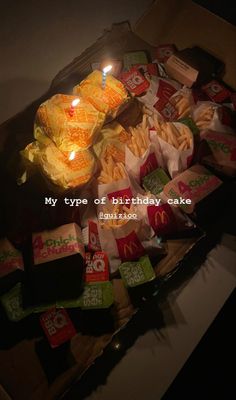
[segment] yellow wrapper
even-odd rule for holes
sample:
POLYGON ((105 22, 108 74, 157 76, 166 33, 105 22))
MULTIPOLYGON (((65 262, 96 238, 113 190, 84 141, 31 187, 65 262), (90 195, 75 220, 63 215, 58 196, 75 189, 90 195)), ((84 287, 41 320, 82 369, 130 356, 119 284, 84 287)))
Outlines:
POLYGON ((108 116, 114 118, 122 110, 124 105, 128 102, 129 96, 123 84, 118 80, 111 75, 106 75, 106 82, 104 90, 102 87, 102 71, 95 70, 85 79, 78 85, 73 88, 73 94, 80 96, 85 99, 95 107, 99 111, 104 113, 108 116))
POLYGON ((43 136, 38 134, 38 140, 29 144, 21 153, 22 157, 38 167, 45 176, 53 183, 61 188, 66 189, 82 186, 90 180, 95 170, 95 160, 92 153, 88 150, 77 152, 73 160, 69 160, 69 153, 62 153, 51 140, 48 144, 43 143, 43 136))
POLYGON ((102 127, 105 117, 104 113, 100 112, 84 99, 80 99, 80 103, 71 110, 71 102, 78 97, 61 94, 57 94, 42 104, 40 106, 36 115, 34 129, 34 135, 37 140, 38 135, 42 135, 46 136, 43 142, 47 142, 47 137, 51 139, 61 151, 78 151, 86 149, 92 145, 95 137, 102 127))

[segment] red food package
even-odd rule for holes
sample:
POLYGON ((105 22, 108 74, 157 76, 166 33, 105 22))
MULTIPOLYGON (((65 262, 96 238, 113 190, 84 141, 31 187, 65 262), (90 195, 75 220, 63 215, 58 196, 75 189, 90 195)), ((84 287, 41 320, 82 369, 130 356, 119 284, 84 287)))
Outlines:
POLYGON ((148 218, 149 222, 157 236, 166 237, 170 235, 174 235, 180 232, 187 231, 195 226, 194 225, 187 216, 183 214, 180 210, 175 207, 171 207, 168 203, 164 203, 159 206, 153 205, 148 206, 147 209, 148 218))
POLYGON ((145 74, 149 74, 151 76, 159 76, 157 65, 156 63, 151 63, 147 64, 135 64, 134 67, 138 68, 138 69, 145 77, 145 74))
POLYGON ((93 256, 91 253, 86 253, 85 258, 86 269, 85 282, 95 282, 108 281, 109 279, 109 271, 108 258, 105 252, 100 251, 95 253, 93 256))
POLYGON ((94 221, 90 220, 88 222, 88 248, 90 251, 94 251, 101 250, 101 246, 100 244, 98 230, 97 225, 94 221))
POLYGON ((208 97, 213 101, 217 103, 221 103, 225 100, 230 97, 231 92, 225 87, 221 84, 215 80, 212 80, 212 81, 203 86, 202 87, 202 91, 207 94, 208 97))
POLYGON ((137 67, 132 67, 128 72, 124 72, 120 75, 120 79, 125 86, 128 91, 136 96, 138 96, 143 93, 149 88, 150 84, 148 80, 140 73, 137 67))
POLYGON ((172 44, 163 44, 165 45, 161 45, 156 48, 156 56, 159 62, 163 63, 172 55, 176 52, 176 47, 172 44))
POLYGON ((66 310, 62 309, 56 310, 58 309, 52 309, 41 315, 40 319, 40 323, 43 329, 52 348, 55 348, 68 341, 74 336, 75 336, 76 332, 75 328, 66 310))

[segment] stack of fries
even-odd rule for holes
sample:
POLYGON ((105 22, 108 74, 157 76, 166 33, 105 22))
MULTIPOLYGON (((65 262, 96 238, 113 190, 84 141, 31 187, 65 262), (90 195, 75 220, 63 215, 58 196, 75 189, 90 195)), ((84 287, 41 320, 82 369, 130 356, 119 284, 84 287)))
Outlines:
POLYGON ((130 132, 129 134, 126 130, 122 130, 119 135, 119 139, 121 143, 125 143, 129 141, 130 139, 130 132))
POLYGON ((199 114, 195 120, 195 122, 197 126, 200 130, 203 130, 208 128, 210 124, 214 114, 215 108, 213 105, 209 105, 202 109, 202 110, 199 114))
POLYGON ((111 143, 110 143, 106 146, 103 157, 107 162, 109 157, 113 157, 112 158, 114 162, 125 163, 125 151, 120 148, 117 146, 111 143))
MULTIPOLYGON (((135 210, 134 205, 131 204, 129 209, 127 206, 120 204, 116 204, 118 205, 112 205, 112 207, 108 209, 109 208, 104 207, 103 212, 104 213, 115 215, 119 216, 119 214, 126 215, 135 213, 135 210)), ((128 218, 110 218, 112 219, 108 219, 101 221, 100 220, 101 227, 105 229, 115 229, 126 224, 129 220, 128 218)))
POLYGON ((192 147, 193 145, 193 139, 192 134, 190 130, 186 125, 178 123, 178 129, 173 123, 169 122, 166 122, 158 121, 157 115, 153 113, 153 124, 156 130, 159 137, 163 140, 170 144, 180 151, 183 151, 188 149, 192 147))
POLYGON ((190 115, 190 109, 191 111, 190 105, 189 98, 187 94, 178 94, 171 97, 170 101, 175 107, 178 112, 178 118, 182 118, 186 117, 190 115))
POLYGON ((126 178, 127 174, 126 173, 123 163, 119 162, 115 162, 112 157, 113 156, 108 156, 106 161, 104 158, 101 159, 102 169, 98 179, 99 184, 103 184, 110 183, 117 180, 126 178))
POLYGON ((134 128, 132 127, 129 128, 131 133, 131 135, 130 139, 127 143, 127 145, 133 154, 137 157, 142 157, 145 152, 147 149, 150 143, 149 136, 149 132, 147 122, 147 115, 145 114, 144 113, 142 123, 134 128))

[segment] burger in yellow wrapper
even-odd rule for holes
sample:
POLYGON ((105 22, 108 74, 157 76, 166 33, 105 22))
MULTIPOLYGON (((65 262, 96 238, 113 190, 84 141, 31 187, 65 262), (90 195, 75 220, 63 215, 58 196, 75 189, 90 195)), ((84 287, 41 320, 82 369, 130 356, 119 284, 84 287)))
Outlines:
POLYGON ((64 152, 84 150, 91 146, 95 137, 99 132, 104 122, 105 117, 104 113, 100 112, 84 99, 78 99, 78 103, 73 107, 73 101, 78 98, 74 96, 61 94, 57 94, 40 105, 36 115, 34 129, 34 136, 36 137, 38 132, 45 135, 51 139, 60 150, 64 152))
POLYGON ((38 167, 41 172, 52 182, 58 187, 62 189, 67 189, 82 186, 90 180, 95 171, 95 160, 91 150, 85 150, 77 152, 68 153, 64 153, 59 150, 51 140, 37 133, 37 138, 38 140, 31 143, 21 152, 23 159, 27 160, 34 165, 38 167))
POLYGON ((73 90, 73 94, 80 96, 85 99, 95 107, 99 111, 105 113, 107 117, 114 118, 123 110, 126 104, 130 98, 122 82, 118 80, 111 75, 106 76, 105 88, 102 87, 102 71, 95 70, 82 81, 79 85, 75 86, 73 90))

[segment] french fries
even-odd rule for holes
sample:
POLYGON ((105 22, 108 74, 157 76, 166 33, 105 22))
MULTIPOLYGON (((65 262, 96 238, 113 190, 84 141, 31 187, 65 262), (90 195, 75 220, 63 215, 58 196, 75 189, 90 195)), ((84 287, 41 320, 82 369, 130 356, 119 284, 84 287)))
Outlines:
POLYGON ((215 107, 211 105, 209 105, 202 109, 202 111, 197 116, 195 120, 195 122, 197 126, 200 130, 207 129, 209 126, 213 117, 215 111, 215 107))
POLYGON ((106 146, 103 157, 107 161, 109 157, 113 157, 111 158, 116 162, 126 163, 125 162, 125 151, 120 148, 112 143, 110 143, 106 146))
POLYGON ((113 156, 108 156, 106 161, 103 157, 101 160, 102 169, 98 178, 98 183, 100 184, 104 184, 112 182, 117 180, 126 178, 126 172, 123 163, 119 162, 115 162, 112 157, 113 156))
POLYGON ((129 128, 131 133, 131 138, 127 141, 127 145, 133 154, 137 157, 142 157, 148 147, 150 142, 149 138, 149 134, 147 122, 147 115, 145 114, 144 113, 142 123, 135 127, 135 128, 131 127, 129 128))
POLYGON ((189 128, 185 125, 180 123, 179 122, 177 126, 170 122, 165 122, 158 120, 156 115, 154 113, 153 118, 153 124, 158 136, 163 140, 165 141, 180 151, 186 150, 192 147, 193 145, 193 139, 192 134, 189 128))
POLYGON ((180 93, 182 94, 178 94, 171 97, 170 101, 175 107, 178 113, 178 118, 182 118, 186 117, 190 115, 190 103, 188 95, 186 94, 180 93))

